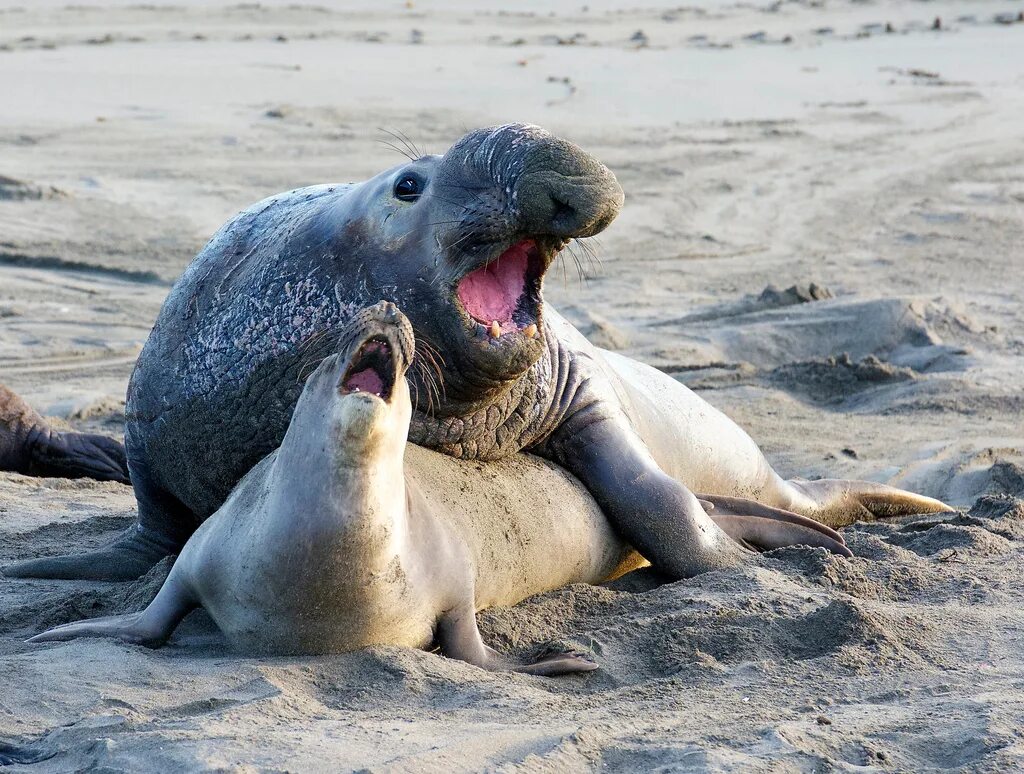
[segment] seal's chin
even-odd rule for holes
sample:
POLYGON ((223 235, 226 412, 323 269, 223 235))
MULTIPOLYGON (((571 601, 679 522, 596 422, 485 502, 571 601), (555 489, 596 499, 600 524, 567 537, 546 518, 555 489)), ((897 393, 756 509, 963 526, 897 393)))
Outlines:
POLYGON ((463 276, 455 286, 455 300, 475 326, 477 334, 495 340, 518 334, 530 339, 538 337, 542 303, 541 290, 543 275, 552 259, 535 239, 527 238, 513 244, 496 257, 463 276))
POLYGON ((398 367, 393 347, 385 337, 373 337, 364 342, 349 362, 339 384, 339 391, 342 395, 359 394, 376 397, 386 402, 391 400, 398 374, 398 367))

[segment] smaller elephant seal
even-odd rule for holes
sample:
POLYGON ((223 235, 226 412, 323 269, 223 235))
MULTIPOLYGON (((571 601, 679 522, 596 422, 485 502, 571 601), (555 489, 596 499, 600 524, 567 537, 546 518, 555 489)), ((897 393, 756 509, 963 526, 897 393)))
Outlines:
MULTIPOLYGON (((553 654, 531 664, 515 664, 482 643, 474 612, 490 606, 515 604, 527 597, 572 583, 602 583, 645 563, 618 535, 583 484, 552 463, 526 453, 487 463, 457 459, 407 443, 412 410, 406 374, 416 346, 411 324, 392 303, 382 302, 357 314, 342 331, 338 353, 325 359, 306 382, 281 446, 244 476, 223 505, 188 540, 158 595, 143 612, 65 624, 32 638, 33 643, 102 635, 154 647, 163 644, 183 617, 196 606, 204 607, 237 651, 254 654, 318 654, 348 651, 380 643, 425 648, 436 642, 443 654, 492 670, 510 670, 546 675, 597 669, 595 663, 570 654, 553 654)), ((725 530, 737 525, 763 549, 796 542, 823 547, 850 556, 840 535, 803 517, 735 498, 713 497, 701 502, 725 530)))
POLYGON ((29 475, 71 478, 90 478, 130 483, 125 450, 119 442, 103 435, 58 431, 53 428, 15 392, 0 383, 0 469, 29 475))
POLYGON ((618 537, 583 487, 547 462, 523 455, 481 475, 480 465, 406 445, 412 409, 405 373, 415 351, 411 324, 394 305, 383 302, 356 315, 342 335, 338 354, 328 357, 307 380, 282 444, 244 477, 225 502, 189 539, 158 595, 139 613, 69 623, 33 637, 32 643, 101 635, 154 647, 162 645, 189 610, 202 605, 237 651, 252 654, 317 654, 343 652, 381 643, 425 648, 436 642, 443 654, 492 670, 512 670, 544 675, 593 670, 598 665, 572 654, 553 654, 529 665, 514 664, 482 642, 474 612, 486 606, 516 603, 527 596, 572 582, 598 582, 643 563, 618 537))

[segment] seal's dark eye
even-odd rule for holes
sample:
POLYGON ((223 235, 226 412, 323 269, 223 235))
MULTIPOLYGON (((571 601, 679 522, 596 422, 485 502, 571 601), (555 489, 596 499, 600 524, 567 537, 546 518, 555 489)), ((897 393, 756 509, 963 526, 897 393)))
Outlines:
POLYGON ((415 201, 421 195, 422 189, 422 184, 420 180, 415 177, 407 175, 398 180, 393 191, 396 198, 402 201, 415 201))

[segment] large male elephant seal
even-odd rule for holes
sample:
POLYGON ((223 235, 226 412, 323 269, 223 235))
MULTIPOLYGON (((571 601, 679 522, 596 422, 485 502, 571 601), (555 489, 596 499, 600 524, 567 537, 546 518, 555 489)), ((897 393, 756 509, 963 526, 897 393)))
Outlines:
POLYGON ((115 440, 99 434, 88 434, 56 430, 17 394, 0 383, 0 469, 35 476, 78 478, 84 477, 129 483, 126 455, 123 446, 115 440))
MULTIPOLYGON (((642 564, 642 558, 618 537, 584 487, 550 463, 524 453, 490 463, 460 460, 406 443, 412 411, 408 384, 403 377, 415 348, 410 322, 392 305, 383 302, 357 315, 345 328, 338 353, 325 359, 306 382, 281 445, 245 475, 222 506, 189 538, 158 595, 143 612, 71 623, 35 636, 36 642, 106 635, 151 646, 161 646, 188 611, 202 605, 237 650, 255 655, 338 653, 380 643, 424 648, 436 641, 443 654, 487 668, 553 674, 597 668, 594 663, 569 654, 555 654, 530 665, 514 665, 483 644, 476 624, 475 611, 494 605, 513 605, 528 596, 573 582, 598 583, 642 564)), ((841 537, 816 530, 780 511, 781 527, 812 542, 841 550, 841 537)))
MULTIPOLYGON (((624 195, 613 174, 581 149, 534 126, 514 124, 469 132, 442 156, 420 157, 359 184, 306 187, 267 199, 227 222, 186 270, 168 296, 128 386, 125 443, 139 507, 139 522, 114 544, 88 554, 28 561, 6 569, 10 575, 79 578, 131 578, 180 548, 202 520, 214 512, 245 473, 281 442, 305 378, 335 346, 330 333, 357 311, 383 297, 401 307, 415 327, 420 365, 409 373, 415 402, 409 437, 413 442, 461 458, 498 459, 526 449, 562 464, 585 484, 621 536, 664 572, 677 578, 738 562, 743 550, 712 521, 690 490, 744 497, 837 524, 865 516, 943 510, 940 502, 876 484, 843 481, 787 482, 774 473, 752 440, 731 421, 665 375, 592 346, 542 302, 542 281, 549 266, 570 239, 597 234, 616 217, 624 195)), ((747 540, 743 526, 723 523, 739 541, 747 540)))

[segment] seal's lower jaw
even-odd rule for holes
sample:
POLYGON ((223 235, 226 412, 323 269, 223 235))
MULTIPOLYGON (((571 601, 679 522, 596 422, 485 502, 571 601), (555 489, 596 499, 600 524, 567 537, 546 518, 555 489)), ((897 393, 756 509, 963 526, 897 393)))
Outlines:
POLYGON ((370 398, 377 398, 385 402, 391 402, 397 380, 400 376, 399 364, 395 349, 385 336, 375 336, 364 341, 349 361, 338 385, 340 395, 358 395, 370 398))
POLYGON ((481 342, 496 344, 516 344, 539 338, 541 334, 542 310, 541 288, 544 274, 558 249, 542 246, 537 239, 529 238, 514 243, 496 257, 463 276, 456 284, 454 294, 455 303, 464 317, 472 335, 481 342))

